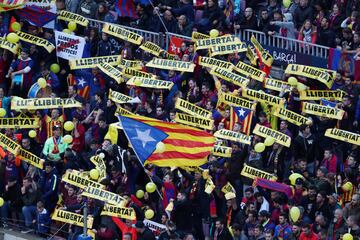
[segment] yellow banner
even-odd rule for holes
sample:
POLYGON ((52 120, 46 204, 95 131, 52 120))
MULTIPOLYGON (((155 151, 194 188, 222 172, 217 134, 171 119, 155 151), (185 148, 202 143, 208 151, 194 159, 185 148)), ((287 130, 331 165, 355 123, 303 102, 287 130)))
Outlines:
POLYGON ((356 145, 360 146, 360 134, 358 134, 340 129, 334 128, 329 128, 331 129, 327 129, 325 133, 325 136, 342 141, 350 143, 356 145))
MULTIPOLYGON (((52 216, 52 220, 58 221, 81 227, 85 226, 84 225, 84 219, 83 215, 67 211, 58 209, 55 209, 55 210, 52 216)), ((91 229, 93 224, 93 218, 91 217, 87 217, 87 228, 91 229)))
POLYGON ((81 195, 84 196, 99 200, 107 203, 115 205, 119 205, 124 199, 124 198, 117 194, 101 189, 89 186, 87 187, 86 187, 84 191, 81 195))
POLYGON ((263 102, 271 105, 278 106, 284 106, 285 99, 279 97, 273 96, 275 95, 268 94, 262 91, 258 91, 250 89, 244 89, 242 92, 242 96, 246 98, 260 102, 263 102))
POLYGON ((136 77, 132 77, 125 83, 128 85, 142 87, 160 89, 165 89, 169 90, 173 87, 174 83, 170 81, 161 80, 150 78, 136 77))
POLYGON ((156 44, 149 41, 148 41, 144 43, 139 47, 139 48, 156 56, 159 56, 162 51, 164 51, 160 46, 156 45, 156 44))
POLYGON ((341 120, 342 119, 345 112, 341 109, 335 108, 330 107, 312 103, 304 102, 302 102, 302 111, 306 113, 322 117, 324 117, 341 120))
POLYGON ((296 125, 299 126, 303 124, 310 124, 311 122, 311 120, 297 113, 281 107, 277 107, 273 114, 274 115, 278 117, 296 125))
POLYGON ((212 151, 212 153, 213 155, 223 157, 230 158, 232 153, 232 149, 231 147, 227 147, 218 145, 214 145, 214 147, 212 151))
POLYGON ((261 57, 262 61, 265 65, 270 67, 272 64, 274 60, 271 54, 262 47, 262 46, 253 35, 251 38, 251 41, 255 48, 259 53, 261 57))
POLYGON ((121 56, 117 56, 115 55, 113 56, 105 56, 97 57, 85 58, 75 59, 69 60, 70 69, 73 70, 79 69, 94 68, 98 66, 99 64, 103 63, 107 63, 113 66, 115 66, 119 64, 122 59, 121 60, 121 56))
POLYGON ((103 160, 99 155, 95 155, 90 158, 90 161, 95 165, 98 170, 100 174, 99 175, 99 180, 97 181, 101 182, 104 179, 106 178, 106 166, 103 160))
POLYGON ((221 191, 225 194, 230 193, 228 192, 236 193, 235 189, 231 184, 230 182, 226 182, 228 183, 226 184, 222 187, 221 191))
POLYGON ((208 39, 211 37, 208 35, 193 31, 192 34, 192 41, 195 41, 201 39, 208 39))
POLYGON ((287 82, 266 77, 264 81, 264 87, 268 89, 280 92, 282 91, 286 92, 290 91, 292 86, 289 84, 287 82))
POLYGON ((63 99, 59 98, 42 98, 24 99, 17 97, 16 98, 12 98, 11 103, 11 109, 14 110, 23 110, 44 109, 63 108, 67 108, 82 107, 81 103, 71 98, 67 98, 63 99))
POLYGON ((118 106, 116 110, 115 115, 135 115, 135 114, 123 108, 118 106))
POLYGON ((132 208, 124 207, 120 207, 107 204, 105 204, 103 209, 101 213, 101 215, 110 216, 126 219, 131 220, 136 220, 136 214, 134 209, 132 208))
POLYGON ((175 54, 171 54, 167 52, 164 52, 165 56, 166 59, 171 60, 179 60, 179 56, 178 56, 175 54))
POLYGON ((87 186, 91 186, 96 188, 100 188, 104 189, 105 187, 105 186, 99 183, 89 179, 88 178, 81 175, 80 172, 73 170, 67 170, 63 176, 62 179, 62 181, 77 187, 81 189, 85 189, 87 186))
POLYGON ((214 67, 219 67, 223 69, 226 69, 230 71, 234 68, 234 65, 232 63, 220 60, 213 58, 200 56, 199 59, 198 63, 200 66, 213 68, 214 67))
POLYGON ((136 69, 130 68, 125 68, 122 70, 122 74, 126 77, 128 78, 135 77, 151 78, 155 78, 157 77, 152 74, 140 71, 136 69))
POLYGON ((156 58, 153 58, 153 59, 145 65, 148 67, 157 68, 162 69, 179 71, 188 72, 193 72, 194 70, 195 64, 194 64, 190 62, 179 61, 156 58))
POLYGON ((210 49, 210 55, 211 57, 219 55, 233 54, 236 53, 245 52, 247 51, 247 47, 245 43, 240 43, 236 44, 226 45, 222 45, 212 46, 210 49))
POLYGON ((254 103, 248 100, 238 97, 235 96, 231 94, 225 93, 221 93, 221 94, 219 97, 219 101, 228 105, 233 106, 238 106, 250 109, 254 108, 253 107, 254 103))
POLYGON ((249 76, 254 79, 258 81, 263 82, 264 79, 266 75, 266 73, 256 68, 244 63, 244 62, 239 61, 235 68, 235 70, 242 74, 246 76, 249 76))
POLYGON ((107 63, 104 62, 97 65, 97 67, 107 75, 112 78, 119 84, 125 81, 124 80, 122 77, 122 72, 118 69, 114 67, 107 63))
POLYGON ((251 136, 247 136, 247 135, 229 130, 225 129, 223 129, 216 131, 214 134, 215 137, 227 140, 243 143, 249 145, 251 144, 251 136))
POLYGON ((140 45, 143 39, 144 38, 140 35, 134 32, 133 32, 121 27, 114 24, 104 23, 102 30, 104 32, 108 34, 137 45, 140 45))
POLYGON ((210 119, 212 115, 212 113, 198 106, 180 98, 178 98, 175 104, 175 108, 191 115, 202 117, 210 119))
POLYGON ((214 189, 215 189, 215 185, 211 179, 210 177, 208 178, 207 179, 205 185, 205 190, 204 190, 207 194, 211 194, 214 189))
POLYGON ((285 134, 267 127, 263 126, 259 124, 256 124, 255 129, 254 127, 253 133, 262 137, 267 138, 265 137, 270 137, 272 138, 278 143, 284 146, 289 147, 290 147, 291 143, 291 137, 285 134))
POLYGON ((78 14, 77 14, 63 10, 59 12, 58 13, 57 19, 58 19, 70 22, 72 21, 82 26, 87 27, 88 23, 89 23, 88 19, 78 14))
POLYGON ((131 98, 133 97, 128 96, 116 91, 114 91, 110 89, 109 90, 109 99, 117 103, 122 104, 122 103, 126 103, 134 98, 131 98))
POLYGON ((55 49, 55 46, 50 42, 42 38, 30 34, 23 32, 19 31, 15 33, 19 36, 19 38, 20 40, 28 42, 38 46, 42 46, 43 47, 50 53, 55 49))
POLYGON ((128 68, 136 69, 137 70, 141 70, 142 68, 142 62, 138 60, 127 60, 122 58, 119 64, 119 67, 123 69, 128 68))
POLYGON ((287 74, 291 74, 306 77, 317 80, 323 83, 329 88, 331 88, 336 77, 336 71, 330 70, 328 69, 318 68, 310 66, 295 64, 289 64, 286 69, 285 72, 287 74))
POLYGON ((198 117, 186 114, 178 113, 176 113, 175 120, 175 122, 187 125, 192 126, 199 128, 209 130, 213 130, 214 120, 209 119, 200 117, 198 117))
POLYGON ((255 49, 253 47, 249 46, 247 46, 246 56, 249 60, 251 65, 256 65, 258 58, 258 57, 255 52, 255 49))
POLYGON ((9 138, 5 135, 1 133, 0 134, 0 145, 8 151, 14 154, 15 155, 19 154, 18 155, 22 160, 38 168, 43 169, 43 166, 44 160, 39 158, 39 157, 25 150, 17 143, 9 138))
POLYGON ((213 67, 210 72, 211 75, 214 75, 229 82, 242 87, 242 88, 246 88, 249 82, 250 81, 246 78, 241 76, 234 73, 229 70, 218 67, 213 67))
POLYGON ((19 46, 20 45, 12 43, 8 42, 5 38, 0 37, 0 48, 6 49, 15 54, 19 53, 18 52, 19 46))
POLYGON ((300 91, 300 100, 319 100, 323 99, 332 100, 342 101, 342 99, 346 94, 346 92, 339 90, 306 90, 304 91, 300 91))
POLYGON ((18 128, 22 129, 29 128, 38 128, 40 127, 39 122, 39 118, 28 118, 17 117, 13 118, 0 118, 0 124, 1 128, 18 128))
POLYGON ((233 35, 225 35, 227 36, 223 36, 215 38, 202 39, 198 39, 195 43, 195 48, 196 50, 205 49, 209 49, 214 46, 223 45, 223 46, 226 45, 239 44, 241 43, 240 39, 236 37, 233 35))
POLYGON ((277 179, 277 177, 269 173, 244 164, 244 166, 241 172, 241 175, 252 179, 261 178, 263 179, 276 181, 277 179))

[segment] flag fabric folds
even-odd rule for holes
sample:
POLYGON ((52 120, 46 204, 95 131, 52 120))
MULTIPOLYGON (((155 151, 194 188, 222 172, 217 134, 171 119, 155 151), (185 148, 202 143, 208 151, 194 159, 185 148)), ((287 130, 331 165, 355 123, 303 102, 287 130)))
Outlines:
POLYGON ((16 9, 22 8, 23 6, 26 2, 26 0, 0 0, 0 12, 13 10, 16 9))
POLYGON ((202 130, 174 123, 165 122, 150 118, 134 115, 118 116, 125 133, 132 147, 139 159, 144 165, 150 163, 162 167, 199 166, 206 163, 208 155, 211 153, 216 139, 210 134, 202 130))
POLYGON ((115 8, 117 12, 120 17, 127 17, 136 18, 138 17, 136 11, 135 5, 133 0, 118 0, 116 4, 115 3, 115 8))
POLYGON ((41 27, 50 22, 56 19, 56 14, 53 13, 45 10, 37 6, 31 5, 33 6, 26 6, 25 8, 17 10, 16 14, 23 19, 36 26, 41 27))
POLYGON ((232 130, 235 123, 240 123, 241 125, 241 132, 245 133, 247 135, 251 134, 250 133, 253 115, 253 111, 251 109, 240 107, 236 107, 234 106, 230 108, 230 130, 232 130))
POLYGON ((321 104, 325 106, 335 108, 337 103, 335 102, 330 101, 325 99, 321 99, 321 104))
POLYGON ((68 85, 71 86, 76 85, 78 89, 78 94, 85 99, 88 99, 90 90, 89 82, 90 82, 89 76, 91 76, 91 74, 85 74, 77 75, 69 74, 68 77, 68 85))

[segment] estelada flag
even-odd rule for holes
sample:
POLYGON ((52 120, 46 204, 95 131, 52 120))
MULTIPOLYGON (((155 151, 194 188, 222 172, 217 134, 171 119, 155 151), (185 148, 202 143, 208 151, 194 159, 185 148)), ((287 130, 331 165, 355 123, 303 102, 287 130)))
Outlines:
POLYGON ((200 166, 207 162, 207 158, 211 152, 215 143, 215 138, 210 134, 202 130, 175 123, 164 122, 156 119, 133 115, 121 115, 119 118, 124 131, 134 151, 141 162, 141 163, 145 165, 150 163, 162 167, 200 166))

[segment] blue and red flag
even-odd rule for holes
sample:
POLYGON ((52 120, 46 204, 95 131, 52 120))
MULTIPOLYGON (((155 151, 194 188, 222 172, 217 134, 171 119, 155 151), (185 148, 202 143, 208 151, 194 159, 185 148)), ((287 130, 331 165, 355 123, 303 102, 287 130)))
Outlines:
POLYGON ((360 84, 360 60, 355 60, 354 58, 354 54, 343 52, 339 49, 334 48, 330 48, 329 52, 328 65, 330 69, 337 71, 341 71, 350 75, 354 76, 354 84, 360 84))
POLYGON ((33 5, 31 6, 27 6, 24 8, 20 9, 16 11, 16 14, 23 19, 36 26, 41 27, 50 22, 56 19, 56 14, 53 13, 45 10, 39 7, 33 5))
POLYGON ((78 89, 78 94, 85 99, 88 99, 90 90, 89 81, 91 80, 86 77, 89 75, 81 75, 83 74, 77 75, 69 74, 67 79, 69 87, 70 86, 76 85, 78 89))
POLYGON ((115 3, 115 8, 117 12, 120 17, 125 17, 138 18, 136 11, 135 5, 133 0, 118 0, 116 4, 115 3))

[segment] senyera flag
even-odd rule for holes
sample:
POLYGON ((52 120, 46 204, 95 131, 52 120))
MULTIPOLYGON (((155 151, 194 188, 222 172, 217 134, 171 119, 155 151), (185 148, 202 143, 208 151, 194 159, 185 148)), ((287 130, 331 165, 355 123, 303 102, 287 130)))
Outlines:
POLYGON ((150 163, 162 167, 200 166, 207 162, 207 158, 213 148, 216 139, 210 134, 202 130, 175 123, 171 123, 145 117, 133 115, 121 115, 119 118, 124 131, 133 149, 141 162, 145 165, 150 163))

